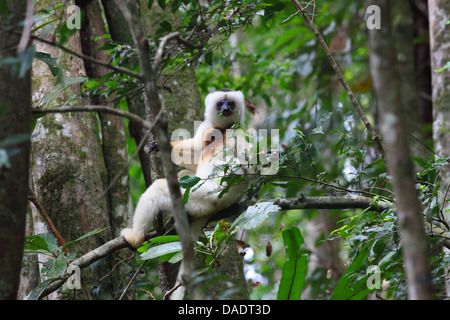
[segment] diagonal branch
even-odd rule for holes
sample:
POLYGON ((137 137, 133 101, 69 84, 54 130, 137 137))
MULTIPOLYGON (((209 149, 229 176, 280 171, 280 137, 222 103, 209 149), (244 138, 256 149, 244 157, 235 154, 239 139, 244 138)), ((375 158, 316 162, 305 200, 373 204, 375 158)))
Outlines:
POLYGON ((322 36, 298 0, 293 0, 294 4, 301 13, 305 21, 309 27, 313 32, 319 43, 324 50, 338 78, 348 95, 353 105, 375 143, 378 153, 384 158, 385 153, 381 141, 379 133, 375 130, 370 121, 367 117, 364 111, 356 98, 348 84, 345 80, 336 60, 331 52, 322 36))
MULTIPOLYGON (((28 196, 28 200, 33 203, 36 208, 41 215, 47 223, 52 232, 57 239, 60 246, 65 247, 66 243, 65 242, 53 223, 49 216, 44 208, 37 199, 36 195, 33 190, 30 189, 29 192, 28 196)), ((68 254, 70 249, 66 248, 63 250, 68 254)))
POLYGON ((77 57, 108 68, 123 74, 126 74, 132 77, 142 80, 143 77, 139 74, 132 71, 128 69, 116 66, 106 62, 98 60, 90 56, 80 53, 76 52, 57 43, 53 41, 51 41, 32 35, 31 34, 30 38, 37 41, 53 46, 62 50, 77 57))
POLYGON ((35 108, 31 109, 31 113, 34 114, 60 113, 79 112, 97 112, 113 114, 130 120, 149 130, 153 128, 154 125, 155 124, 145 120, 133 113, 128 112, 118 109, 110 107, 97 105, 87 105, 83 106, 70 108, 55 108, 45 109, 35 108))

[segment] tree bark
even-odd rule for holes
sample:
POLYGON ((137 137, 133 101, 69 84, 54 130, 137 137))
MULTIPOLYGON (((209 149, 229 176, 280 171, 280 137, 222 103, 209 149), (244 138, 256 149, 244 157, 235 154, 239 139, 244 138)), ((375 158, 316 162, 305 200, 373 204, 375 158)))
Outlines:
MULTIPOLYGON (((429 13, 430 35, 432 82, 433 122, 433 132, 434 148, 437 160, 443 158, 450 157, 450 68, 440 72, 436 71, 441 69, 449 62, 450 52, 450 35, 448 30, 449 26, 447 23, 450 15, 450 2, 443 0, 428 0, 429 13)), ((440 171, 440 176, 442 183, 438 195, 438 197, 441 209, 448 224, 450 223, 450 202, 446 201, 450 196, 450 167, 447 163, 440 171)), ((447 295, 450 295, 450 281, 446 280, 446 287, 447 295)), ((444 248, 446 256, 450 256, 450 251, 444 248)))
POLYGON ((404 123, 404 110, 401 97, 401 83, 396 63, 395 41, 393 39, 392 31, 391 2, 387 0, 378 0, 373 3, 381 8, 381 29, 369 30, 369 51, 371 72, 377 94, 381 117, 381 129, 386 149, 387 166, 392 177, 392 183, 396 198, 395 203, 399 228, 402 239, 402 247, 407 278, 409 299, 433 299, 430 271, 427 256, 428 244, 424 231, 423 221, 420 214, 420 205, 417 194, 404 123))
POLYGON ((392 1, 393 35, 396 44, 398 72, 401 80, 401 97, 404 108, 405 128, 409 137, 408 139, 412 156, 428 159, 428 151, 423 145, 426 140, 426 136, 422 120, 423 108, 419 101, 419 92, 416 81, 416 73, 414 59, 414 24, 412 8, 409 1, 392 1))
MULTIPOLYGON (((437 71, 445 66, 450 55, 450 36, 447 23, 450 12, 450 2, 441 0, 429 0, 430 41, 431 49, 432 79, 433 119, 433 138, 435 145, 435 151, 440 158, 450 157, 450 80, 449 69, 439 72, 437 71)), ((444 203, 445 198, 445 194, 450 183, 450 169, 448 165, 441 170, 442 185, 440 193, 440 202, 447 207, 443 209, 450 209, 450 203, 444 203)), ((450 222, 450 213, 447 213, 447 221, 450 222)))
MULTIPOLYGON (((107 0, 103 0, 102 3, 109 28, 112 40, 125 44, 131 45, 133 41, 132 35, 127 22, 119 8, 114 1, 107 0)), ((157 155, 154 153, 150 154, 145 152, 144 148, 140 148, 138 152, 145 183, 148 188, 154 179, 156 179, 161 176, 161 171, 159 170, 158 159, 157 155)), ((150 119, 149 111, 146 107, 145 99, 143 93, 139 93, 134 95, 126 97, 128 108, 129 111, 137 115, 143 119, 150 119)), ((128 126, 131 137, 135 140, 138 147, 141 144, 145 145, 150 141, 154 141, 154 135, 151 133, 147 135, 145 131, 139 126, 136 123, 130 122, 128 126)))
MULTIPOLYGON (((87 117, 79 112, 70 114, 49 114, 38 119, 32 138, 32 168, 31 172, 32 186, 39 202, 46 210, 55 227, 66 242, 77 238, 97 228, 107 228, 101 236, 90 237, 70 247, 71 252, 85 253, 99 246, 111 237, 107 206, 107 199, 102 195, 108 180, 100 140, 100 135, 95 115, 87 117)), ((112 268, 111 260, 106 260, 94 269, 83 272, 82 279, 89 289, 97 288, 95 298, 110 299, 114 296, 113 278, 109 275, 112 268), (109 274, 100 284, 99 279, 109 274)), ((36 51, 48 53, 58 61, 59 67, 63 70, 64 79, 72 79, 86 76, 83 60, 57 48, 42 42, 35 42, 36 51)), ((43 98, 52 90, 55 79, 50 73, 47 66, 39 61, 33 63, 33 72, 36 76, 33 85, 33 95, 37 101, 35 107, 44 107, 43 98)), ((84 98, 80 98, 81 84, 74 84, 63 91, 52 100, 46 101, 45 108, 51 108, 64 105, 85 105, 90 103, 84 98), (74 100, 70 99, 75 95, 79 96, 74 100)), ((35 234, 51 232, 35 207, 31 206, 34 219, 35 234)), ((75 33, 65 45, 81 54, 81 49, 79 33, 75 33)), ((46 7, 51 2, 40 1, 39 6, 46 7)), ((49 258, 39 255, 39 262, 45 262, 49 258)), ((45 38, 54 42, 50 34, 45 38)), ((52 298, 60 298, 55 293, 52 298)), ((58 10, 66 10, 65 6, 58 10)))
MULTIPOLYGON (((28 179, 30 144, 29 138, 30 130, 31 80, 31 74, 30 69, 20 76, 16 65, 3 64, 0 70, 0 119, 1 123, 0 130, 0 150, 9 153, 7 166, 3 162, 0 167, 0 217, 0 300, 17 298, 22 257, 27 207, 28 179), (8 144, 6 139, 10 139, 8 144)), ((0 46, 2 53, 2 57, 18 57, 17 52, 24 53, 28 50, 29 39, 24 35, 23 42, 25 46, 21 47, 21 35, 9 33, 3 29, 0 32, 0 46)), ((13 30, 20 30, 25 29, 20 23, 24 21, 28 1, 22 0, 18 1, 6 0, 7 15, 13 30)), ((25 27, 31 28, 31 24, 25 23, 25 27)))

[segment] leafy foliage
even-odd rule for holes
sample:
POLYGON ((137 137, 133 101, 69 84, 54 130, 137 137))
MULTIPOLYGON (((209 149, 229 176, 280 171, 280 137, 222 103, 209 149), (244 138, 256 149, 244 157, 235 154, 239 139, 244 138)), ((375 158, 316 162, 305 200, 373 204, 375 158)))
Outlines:
POLYGON ((68 253, 66 250, 74 244, 87 238, 98 234, 104 231, 104 229, 96 229, 72 241, 67 242, 64 246, 59 245, 57 239, 51 234, 46 233, 28 236, 25 238, 24 249, 24 257, 26 258, 32 255, 38 254, 48 256, 49 258, 43 265, 41 269, 41 274, 47 278, 31 291, 28 299, 33 300, 38 300, 42 292, 47 286, 56 280, 60 279, 61 277, 66 271, 69 265, 72 261, 76 260, 77 254, 76 252, 72 252, 68 253))
POLYGON ((283 238, 286 249, 286 255, 288 259, 284 265, 278 293, 277 299, 282 300, 298 300, 301 295, 301 291, 304 285, 307 269, 307 255, 301 253, 300 247, 304 242, 304 240, 300 233, 299 229, 295 227, 283 230, 283 238))

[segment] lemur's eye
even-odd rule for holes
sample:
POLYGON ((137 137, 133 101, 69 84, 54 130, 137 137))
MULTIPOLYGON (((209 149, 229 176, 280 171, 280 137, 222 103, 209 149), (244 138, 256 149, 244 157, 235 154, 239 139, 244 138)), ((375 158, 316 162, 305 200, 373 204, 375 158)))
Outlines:
POLYGON ((236 107, 235 106, 235 102, 233 101, 231 101, 227 104, 232 108, 236 107))
POLYGON ((218 102, 217 103, 217 107, 220 107, 224 104, 222 103, 224 102, 220 101, 218 102))

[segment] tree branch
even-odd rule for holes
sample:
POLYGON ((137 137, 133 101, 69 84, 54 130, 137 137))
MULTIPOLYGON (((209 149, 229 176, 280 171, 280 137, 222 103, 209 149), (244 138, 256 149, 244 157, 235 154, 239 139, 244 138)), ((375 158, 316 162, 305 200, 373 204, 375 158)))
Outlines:
POLYGON ((34 114, 58 113, 81 112, 97 112, 113 114, 119 116, 126 118, 138 124, 144 128, 151 130, 155 124, 145 120, 135 114, 111 107, 95 105, 88 105, 84 106, 71 108, 55 108, 45 109, 35 108, 31 109, 31 113, 34 114))
MULTIPOLYGON (((121 249, 128 247, 127 243, 123 237, 118 237, 87 253, 70 264, 77 266, 81 269, 87 267, 93 263, 121 249)), ((48 285, 40 294, 39 298, 42 298, 57 290, 67 281, 69 275, 66 271, 61 277, 48 285)))
MULTIPOLYGON (((29 189, 28 199, 31 203, 32 202, 38 211, 47 223, 52 232, 57 239, 60 245, 64 247, 66 244, 62 237, 54 225, 52 221, 48 215, 46 211, 39 202, 33 190, 29 189)), ((65 247, 64 251, 69 254, 69 249, 65 247)))
POLYGON ((353 195, 349 195, 345 196, 328 196, 308 197, 304 197, 284 199, 270 200, 275 204, 280 206, 281 210, 306 209, 366 209, 370 207, 375 211, 382 212, 393 208, 393 206, 385 202, 380 202, 374 203, 373 199, 368 197, 353 195))
MULTIPOLYGON (((351 195, 347 196, 337 196, 301 197, 296 198, 278 199, 266 200, 280 206, 281 210, 308 209, 366 209, 370 207, 374 210, 380 212, 393 208, 393 206, 384 202, 379 202, 375 205, 372 198, 360 196, 351 195)), ((70 264, 78 266, 81 269, 89 266, 93 263, 119 250, 126 248, 130 248, 123 237, 117 237, 99 247, 94 250, 87 253, 70 264)), ((49 294, 58 289, 63 285, 69 276, 66 272, 60 279, 53 282, 42 291, 40 298, 44 297, 49 294)), ((225 209, 215 217, 222 216, 229 216, 231 212, 235 214, 234 210, 225 209)), ((156 237, 156 231, 146 235, 146 240, 156 237)), ((240 204, 244 208, 254 204, 254 202, 251 201, 240 204)), ((164 229, 169 228, 165 226, 164 229)))
POLYGON ((112 64, 102 61, 96 59, 90 56, 82 54, 83 53, 78 53, 70 49, 58 44, 53 41, 51 41, 32 35, 31 34, 31 39, 42 42, 60 49, 81 59, 83 59, 99 65, 101 65, 110 69, 116 71, 120 73, 130 75, 128 76, 134 77, 141 80, 143 79, 142 75, 139 74, 132 71, 128 69, 112 65, 112 64))
POLYGON ((385 153, 381 141, 379 133, 375 130, 358 101, 353 93, 351 89, 345 80, 341 71, 333 55, 327 45, 322 36, 302 6, 297 0, 293 0, 294 4, 300 11, 305 21, 309 27, 313 32, 319 43, 324 50, 338 78, 348 95, 353 105, 375 143, 378 153, 384 158, 385 153))

